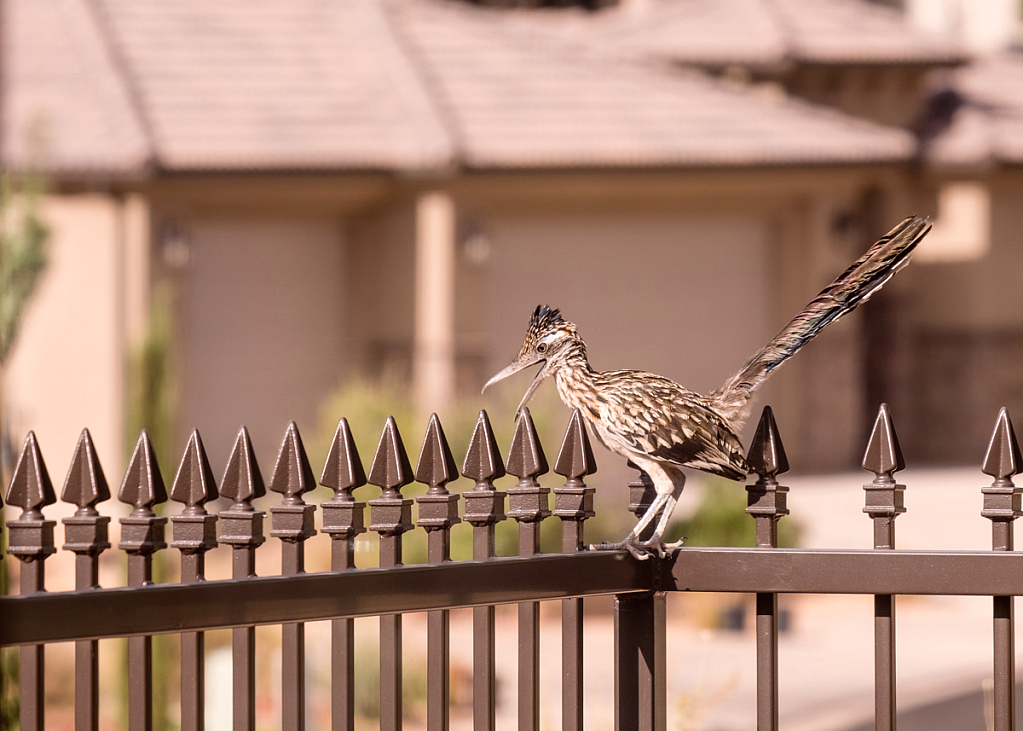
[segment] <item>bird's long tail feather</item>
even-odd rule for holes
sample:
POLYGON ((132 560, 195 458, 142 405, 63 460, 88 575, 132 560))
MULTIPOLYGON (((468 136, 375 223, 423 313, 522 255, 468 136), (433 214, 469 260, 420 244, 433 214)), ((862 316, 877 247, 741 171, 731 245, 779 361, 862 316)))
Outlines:
POLYGON ((744 420, 747 414, 750 395, 772 371, 792 356, 826 327, 865 301, 907 263, 914 248, 932 227, 927 220, 916 216, 910 216, 884 236, 814 299, 765 346, 748 360, 744 367, 720 388, 709 395, 715 409, 736 427, 744 420))

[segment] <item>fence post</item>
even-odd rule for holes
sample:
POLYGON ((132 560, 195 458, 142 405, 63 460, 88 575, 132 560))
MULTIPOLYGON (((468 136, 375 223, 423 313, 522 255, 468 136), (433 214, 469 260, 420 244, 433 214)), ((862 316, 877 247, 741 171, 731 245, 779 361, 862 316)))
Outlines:
MULTIPOLYGON (((463 465, 462 475, 476 482, 473 488, 463 493, 465 504, 464 520, 473 526, 473 558, 477 560, 495 557, 495 524, 505 519, 504 504, 506 493, 496 489, 493 481, 507 474, 486 411, 481 409, 463 465)), ((493 731, 495 727, 496 687, 495 628, 495 609, 493 605, 473 608, 473 687, 474 731, 493 731)))
MULTIPOLYGON (((887 405, 882 403, 862 463, 863 469, 874 473, 875 477, 871 484, 863 486, 866 493, 864 511, 873 519, 874 533, 874 548, 880 550, 895 550, 895 518, 905 511, 903 495, 905 486, 896 483, 893 474, 906 468, 895 429, 887 405)), ((896 688, 895 597, 891 595, 875 595, 875 731, 896 731, 896 688)))
MULTIPOLYGON (((100 515, 94 506, 110 498, 109 488, 88 429, 83 429, 68 471, 61 497, 62 501, 73 504, 78 508, 74 515, 62 519, 65 533, 65 542, 62 549, 75 552, 76 575, 75 588, 80 591, 98 588, 98 562, 100 553, 110 547, 108 536, 109 517, 100 515)), ((94 640, 78 640, 75 645, 75 731, 95 731, 98 727, 98 675, 98 642, 94 640)))
MULTIPOLYGON (((593 516, 593 488, 586 485, 583 478, 596 472, 596 466, 588 436, 579 411, 573 410, 555 466, 555 472, 567 479, 563 485, 554 488, 555 500, 554 515, 562 520, 562 551, 568 553, 583 550, 583 522, 593 516)), ((562 600, 562 731, 583 731, 583 601, 580 597, 562 600)))
MULTIPOLYGON (((991 486, 983 488, 984 506, 981 514, 992 521, 992 550, 997 551, 1014 551, 1013 522, 1021 513, 1021 497, 1019 489, 1013 484, 1012 477, 1019 473, 1023 464, 1018 443, 1007 410, 1002 408, 985 458, 983 472, 995 479, 991 486)), ((994 708, 993 731, 1015 731, 1014 596, 994 596, 993 600, 994 682, 994 708)))
MULTIPOLYGON (((746 512, 755 519, 757 548, 769 549, 778 547, 777 528, 779 519, 788 514, 787 503, 788 487, 780 485, 775 477, 788 471, 789 465, 771 408, 765 405, 747 456, 747 462, 758 478, 754 484, 746 486, 748 496, 746 512)), ((756 598, 757 691, 757 731, 776 731, 779 722, 778 693, 778 596, 773 593, 757 593, 756 598)))
MULTIPOLYGON (((264 513, 253 508, 250 501, 266 495, 265 487, 246 427, 242 425, 222 479, 220 493, 234 502, 229 509, 220 511, 221 531, 220 542, 232 546, 232 577, 237 580, 255 576, 255 550, 266 541, 263 532, 264 513)), ((255 627, 240 627, 232 630, 232 649, 233 731, 255 731, 255 627)))
MULTIPOLYGON (((549 489, 540 486, 536 479, 550 470, 528 409, 523 408, 516 423, 507 461, 507 471, 520 478, 516 486, 509 489, 509 516, 518 521, 519 531, 518 552, 521 557, 540 553, 540 525, 543 520, 551 515, 549 508, 549 489)), ((519 731, 539 731, 539 614, 540 606, 538 602, 525 602, 518 605, 518 709, 517 718, 519 731)))
MULTIPOLYGON (((334 490, 334 497, 320 504, 323 515, 323 532, 330 535, 332 548, 331 567, 334 572, 355 569, 354 546, 357 536, 365 531, 364 520, 365 503, 355 500, 352 490, 368 483, 347 419, 341 418, 330 447, 320 480, 321 484, 334 490)), ((332 731, 354 731, 354 620, 350 618, 332 619, 332 656, 331 675, 332 697, 332 731)))
MULTIPOLYGON (((156 515, 152 508, 166 501, 167 497, 163 479, 148 433, 144 428, 141 432, 118 494, 119 501, 135 506, 131 514, 120 519, 121 533, 119 549, 128 553, 128 585, 132 588, 152 583, 152 565, 154 553, 167 547, 163 537, 167 519, 156 515)), ((153 723, 153 699, 152 636, 128 637, 129 731, 151 731, 153 723)))
MULTIPOLYGON (((416 471, 416 481, 429 485, 428 492, 417 499, 419 510, 418 525, 427 531, 428 545, 428 559, 430 563, 442 563, 450 560, 450 528, 459 522, 458 509, 459 495, 447 492, 446 484, 458 478, 458 470, 437 414, 432 414, 428 425, 416 471)), ((446 609, 428 612, 427 646, 427 731, 447 731, 449 724, 450 677, 449 658, 449 613, 446 609)))
MULTIPOLYGON (((171 489, 171 500, 185 504, 181 514, 170 517, 173 534, 171 546, 181 551, 181 581, 187 583, 205 580, 204 565, 205 553, 216 547, 216 516, 207 513, 204 504, 219 497, 214 477, 198 430, 193 430, 171 489)), ((205 718, 205 693, 204 632, 185 632, 180 636, 180 677, 181 731, 203 731, 205 718)))
MULTIPOLYGON (((301 496, 315 489, 316 483, 296 424, 293 420, 288 425, 269 484, 269 489, 282 495, 281 502, 270 507, 272 527, 271 536, 281 539, 282 563, 282 574, 291 575, 304 573, 304 541, 315 535, 314 520, 315 505, 305 503, 301 496)), ((289 623, 282 625, 282 726, 285 731, 302 731, 305 727, 305 662, 304 623, 289 623)))
MULTIPOLYGON (((413 482, 413 472, 394 418, 388 415, 368 476, 369 483, 382 488, 381 496, 369 502, 371 510, 371 530, 380 533, 380 568, 399 566, 402 562, 402 534, 412 529, 411 508, 413 501, 402 497, 400 488, 413 482)), ((380 616, 380 731, 400 731, 402 724, 402 618, 400 614, 380 616)))
MULTIPOLYGON (((45 591, 44 560, 55 551, 53 533, 55 521, 44 519, 42 508, 56 502, 54 490, 34 433, 30 431, 18 460, 7 496, 7 504, 21 508, 22 513, 16 520, 7 522, 9 533, 8 552, 21 560, 20 594, 28 594, 45 591)), ((24 731, 44 731, 44 644, 20 647, 20 728, 24 731)))

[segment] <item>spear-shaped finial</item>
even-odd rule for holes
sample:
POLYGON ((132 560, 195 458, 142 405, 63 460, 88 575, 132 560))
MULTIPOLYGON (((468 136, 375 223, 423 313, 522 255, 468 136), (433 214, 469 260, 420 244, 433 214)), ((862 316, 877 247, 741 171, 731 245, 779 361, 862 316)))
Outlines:
POLYGON ((56 502, 56 496, 34 432, 30 431, 27 436, 15 468, 13 477, 7 495, 7 503, 21 508, 23 512, 21 518, 38 520, 42 518, 41 508, 56 502))
POLYGON ((186 505, 181 513, 171 517, 174 539, 171 545, 183 552, 182 577, 185 581, 199 580, 203 575, 202 554, 216 547, 216 516, 207 513, 204 504, 219 497, 214 477, 198 429, 193 429, 171 489, 171 499, 186 505))
POLYGON ((582 480, 585 476, 595 473, 597 470, 589 438, 579 410, 573 410, 555 466, 555 472, 565 477, 569 480, 582 480))
POLYGON ((379 497, 369 501, 371 512, 371 529, 381 534, 380 562, 382 566, 397 565, 401 560, 401 546, 400 535, 414 527, 411 518, 411 508, 413 501, 402 496, 399 489, 413 481, 413 472, 400 433, 392 416, 388 416, 368 475, 369 483, 381 487, 382 491, 379 497))
POLYGON ((249 433, 246 427, 242 426, 240 430, 221 481, 220 493, 233 501, 236 507, 251 507, 250 501, 266 495, 266 489, 254 452, 249 433))
POLYGON ((65 542, 63 548, 88 557, 92 563, 92 575, 78 573, 76 588, 95 587, 97 579, 95 563, 100 552, 110 547, 107 528, 109 517, 101 516, 95 506, 110 498, 110 491, 88 428, 82 430, 65 481, 61 497, 62 501, 78 506, 75 514, 62 519, 65 529, 65 542))
POLYGON ((167 501, 167 494, 162 476, 148 432, 142 429, 117 496, 120 501, 134 506, 133 514, 142 515, 152 515, 152 506, 167 501))
POLYGON ((463 476, 475 480, 477 488, 493 489, 492 481, 504 476, 506 472, 487 412, 481 409, 478 417, 463 464, 462 471, 463 476))
POLYGON ((528 407, 523 407, 517 420, 511 443, 507 464, 507 471, 523 480, 534 484, 537 477, 549 472, 549 466, 529 411, 528 407))
POLYGON ((368 478, 369 483, 381 487, 383 491, 380 497, 400 498, 400 488, 414 481, 412 468, 404 445, 393 416, 388 416, 372 462, 368 478))
POLYGON ((428 494, 443 494, 447 492, 444 486, 459 477, 457 466, 450 449, 440 421, 435 412, 430 417, 415 475, 416 481, 429 486, 428 494))
POLYGON ((747 458, 747 462, 754 473, 763 478, 773 478, 788 471, 789 466, 771 406, 765 406, 750 446, 747 458))
POLYGON ((887 404, 881 404, 863 460, 862 465, 863 469, 874 473, 879 481, 894 481, 893 474, 898 471, 905 469, 905 462, 894 425, 887 404))
POLYGON ((507 467, 508 472, 520 478, 516 486, 509 489, 509 516, 524 524, 534 524, 528 533, 520 533, 520 553, 525 554, 539 552, 539 540, 538 523, 549 516, 549 489, 540 486, 536 479, 550 470, 528 408, 523 407, 519 413, 509 452, 507 467))
MULTIPOLYGON (((151 570, 149 562, 152 553, 165 548, 164 535, 165 518, 156 516, 152 506, 165 502, 167 495, 161 473, 148 432, 144 428, 141 432, 118 493, 118 500, 135 506, 131 514, 120 519, 121 529, 120 549, 129 553, 129 564, 135 560, 133 556, 143 557, 141 573, 134 577, 140 582, 147 581, 142 575, 151 570)), ((130 568, 129 577, 133 575, 130 568)))
POLYGON ((269 489, 283 495, 285 503, 294 504, 303 503, 300 496, 315 489, 316 483, 297 425, 294 421, 290 421, 285 434, 270 481, 269 489))
POLYGON ((352 490, 366 484, 367 479, 347 418, 341 418, 330 446, 319 483, 335 491, 334 501, 339 502, 354 502, 352 490))
POLYGON ((219 497, 216 484, 201 437, 197 429, 193 429, 188 442, 171 489, 170 495, 172 499, 185 505, 184 514, 206 514, 204 504, 219 497))
POLYGON ((89 430, 87 428, 82 431, 64 483, 61 497, 62 501, 76 505, 78 515, 98 515, 95 505, 110 498, 110 491, 89 430))
POLYGON ((449 528, 459 522, 458 511, 459 496, 448 493, 446 485, 460 476, 439 418, 435 412, 430 418, 416 470, 416 481, 428 485, 428 492, 417 499, 419 510, 418 525, 425 528, 429 534, 429 551, 431 563, 449 560, 449 528))
POLYGON ((788 487, 778 484, 777 475, 788 472, 789 466, 776 421, 770 406, 765 406, 750 446, 746 462, 758 478, 755 483, 746 485, 747 497, 746 513, 754 517, 756 524, 756 542, 759 547, 777 547, 777 524, 782 517, 788 514, 787 503, 788 487))
POLYGON ((999 481, 1005 480, 1011 482, 1012 477, 1020 472, 1020 468, 1023 464, 1017 439, 1007 409, 1003 407, 999 412, 995 428, 984 461, 983 472, 999 481))
POLYGON ((1012 477, 1020 472, 1023 462, 1010 417, 1006 409, 1002 408, 999 413, 993 435, 987 451, 982 472, 994 478, 993 485, 981 489, 984 499, 981 515, 992 520, 992 545, 994 550, 1013 550, 1012 522, 1023 513, 1021 506, 1021 490, 1012 482, 1012 477))

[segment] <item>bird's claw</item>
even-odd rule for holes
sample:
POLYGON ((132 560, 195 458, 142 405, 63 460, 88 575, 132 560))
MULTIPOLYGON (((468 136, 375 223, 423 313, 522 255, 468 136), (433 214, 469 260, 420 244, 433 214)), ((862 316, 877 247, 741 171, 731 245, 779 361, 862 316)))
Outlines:
POLYGON ((664 543, 658 539, 653 539, 646 541, 638 541, 634 539, 627 539, 620 542, 605 542, 598 544, 591 544, 588 550, 628 550, 631 555, 638 560, 647 560, 653 556, 663 560, 669 556, 669 552, 681 547, 684 542, 684 538, 672 543, 664 543))

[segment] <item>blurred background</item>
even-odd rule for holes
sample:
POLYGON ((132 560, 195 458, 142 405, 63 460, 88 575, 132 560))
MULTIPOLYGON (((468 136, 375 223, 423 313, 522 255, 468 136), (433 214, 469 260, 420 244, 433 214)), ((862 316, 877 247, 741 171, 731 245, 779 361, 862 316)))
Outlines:
MULTIPOLYGON (((198 427, 218 475, 244 423, 267 473, 288 420, 297 420, 317 471, 339 417, 348 417, 367 463, 387 413, 395 414, 414 462, 429 413, 438 412, 460 461, 479 407, 487 407, 505 450, 525 374, 480 397, 480 386, 518 352, 530 312, 540 302, 559 307, 587 341, 593 367, 653 370, 702 393, 717 387, 865 248, 911 212, 930 216, 935 224, 911 265, 867 305, 825 333, 769 381, 758 402, 773 406, 792 466, 801 473, 843 472, 857 466, 879 403, 891 405, 908 464, 919 467, 979 464, 999 406, 1023 407, 1023 205, 1023 64, 1019 0, 489 0, 265 0, 1 0, 0 14, 0 162, 3 166, 0 444, 6 476, 28 429, 35 430, 57 484, 67 469, 79 432, 88 425, 112 485, 118 483, 140 428, 148 428, 169 481, 190 431, 198 427)), ((625 525, 625 466, 601 450, 598 506, 611 506, 609 536, 625 525)), ((546 385, 532 408, 551 458, 569 415, 546 385)))

